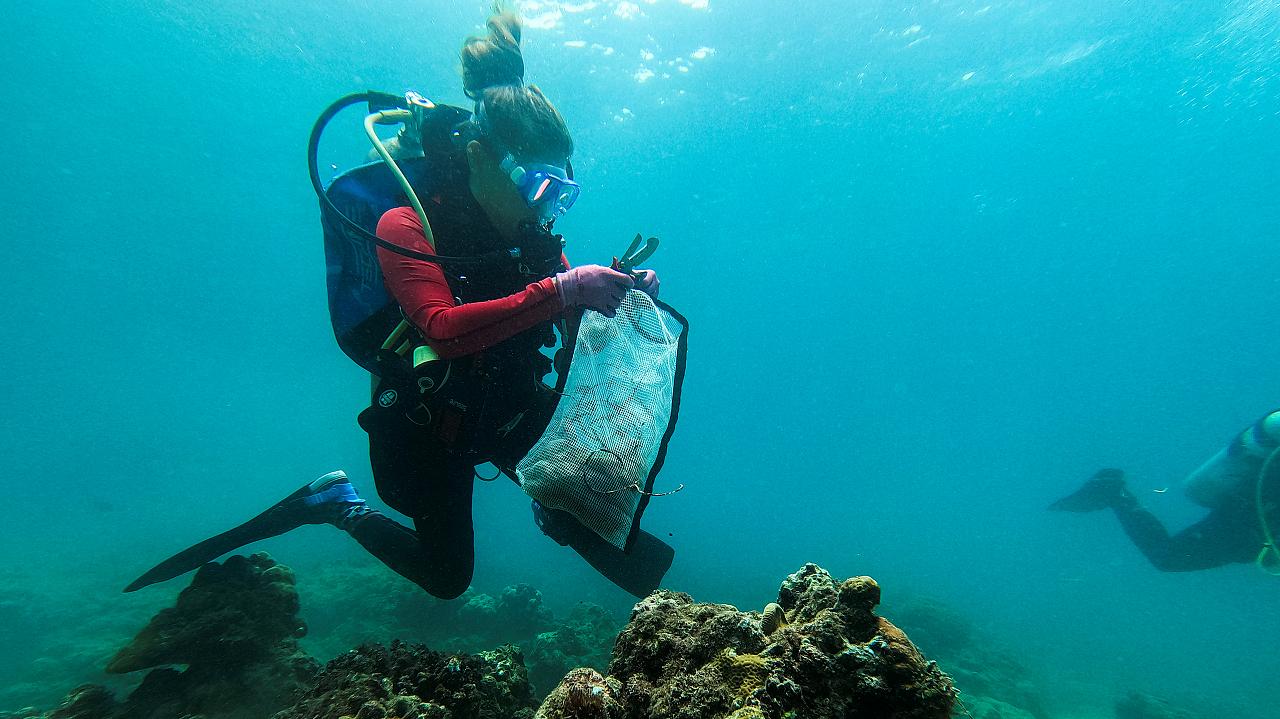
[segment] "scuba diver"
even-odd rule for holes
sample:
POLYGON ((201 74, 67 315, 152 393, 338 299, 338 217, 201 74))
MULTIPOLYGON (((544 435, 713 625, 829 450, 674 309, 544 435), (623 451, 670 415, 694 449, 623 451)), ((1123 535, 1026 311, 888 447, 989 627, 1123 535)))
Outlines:
MULTIPOLYGON (((302 487, 247 523, 186 549, 140 576, 125 592, 181 575, 248 543, 284 533, 306 524, 330 524, 344 531, 389 568, 441 599, 457 598, 470 586, 474 564, 472 497, 477 465, 489 462, 514 479, 514 468, 547 428, 559 394, 541 381, 554 367, 562 377, 566 369, 541 351, 557 344, 555 326, 568 337, 585 309, 612 317, 632 288, 656 298, 660 282, 652 270, 632 270, 632 263, 570 267, 551 225, 579 196, 569 160, 574 145, 561 114, 536 86, 524 84, 520 18, 512 12, 497 12, 487 21, 488 36, 468 38, 461 51, 464 92, 475 104, 474 113, 418 98, 415 118, 391 145, 398 159, 422 157, 430 171, 407 192, 412 208, 397 187, 387 210, 375 215, 377 248, 375 260, 383 281, 357 289, 384 298, 386 310, 359 312, 360 325, 338 337, 344 350, 374 374, 373 401, 357 420, 368 434, 375 487, 387 505, 411 519, 412 529, 368 506, 341 471, 331 472, 302 487), (487 257, 486 263, 455 266, 451 259, 487 257), (351 348, 375 339, 368 353, 351 348)), ((533 502, 537 527, 562 546, 570 546, 602 575, 626 591, 641 597, 656 589, 675 556, 672 547, 637 527, 626 553, 588 529, 571 514, 533 502)), ((334 298, 335 258, 330 255, 330 305, 337 332, 340 320, 334 298)), ((390 168, 407 183, 393 161, 390 168)))
POLYGON ((1143 508, 1125 486, 1124 473, 1118 469, 1101 469, 1077 491, 1049 505, 1050 511, 1089 512, 1111 508, 1128 537, 1156 569, 1166 572, 1196 571, 1236 563, 1256 562, 1265 572, 1280 573, 1280 558, 1270 529, 1280 518, 1280 422, 1280 409, 1267 415, 1243 431, 1184 481, 1184 491, 1191 500, 1211 510, 1206 517, 1172 536, 1153 514, 1143 508))

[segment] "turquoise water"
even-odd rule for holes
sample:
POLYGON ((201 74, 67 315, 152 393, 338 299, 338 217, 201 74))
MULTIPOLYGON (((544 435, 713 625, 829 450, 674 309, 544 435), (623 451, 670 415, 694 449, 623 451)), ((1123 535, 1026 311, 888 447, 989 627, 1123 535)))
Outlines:
MULTIPOLYGON (((655 0, 648 2, 525 3, 527 75, 554 99, 574 131, 583 199, 559 225, 575 263, 607 261, 638 230, 664 239, 653 265, 693 329, 684 410, 662 480, 688 489, 651 505, 646 525, 680 550, 667 584, 704 600, 763 607, 786 574, 813 560, 840 576, 871 573, 884 585, 888 615, 896 597, 931 596, 969 617, 981 638, 1021 658, 1058 716, 1107 716, 1115 696, 1134 688, 1231 717, 1275 714, 1279 581, 1244 565, 1182 576, 1153 571, 1107 515, 1049 515, 1042 508, 1102 466, 1124 466, 1140 499, 1176 528, 1200 515, 1176 490, 1180 479, 1262 413, 1280 404, 1275 311, 1280 273, 1280 2, 1141 4, 1094 0, 827 4, 655 0)), ((7 475, 0 596, 0 710, 51 702, 94 673, 185 581, 122 596, 118 589, 160 557, 252 514, 315 475, 341 466, 372 496, 364 436, 353 420, 367 398, 367 379, 337 349, 329 333, 316 203, 306 179, 304 145, 313 119, 330 100, 358 89, 418 90, 440 101, 463 103, 455 51, 486 17, 484 2, 273 2, 138 2, 46 2, 13 7, 1 32, 5 211, 1 454, 7 475)), ((537 531, 519 490, 499 481, 477 486, 477 589, 530 581, 558 608, 585 597, 625 613, 631 601, 537 531)), ((299 572, 305 614, 307 575, 370 562, 352 542, 328 528, 309 528, 259 546, 299 572)), ((351 117, 327 148, 339 170, 360 160, 366 147, 351 117)))

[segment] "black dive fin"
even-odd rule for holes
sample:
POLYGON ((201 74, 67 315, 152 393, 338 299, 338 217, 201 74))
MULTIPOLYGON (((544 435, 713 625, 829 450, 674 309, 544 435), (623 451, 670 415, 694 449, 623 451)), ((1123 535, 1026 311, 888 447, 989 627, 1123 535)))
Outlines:
POLYGON ((1098 472, 1077 491, 1054 502, 1047 507, 1051 511, 1082 512, 1092 512, 1112 507, 1122 497, 1124 490, 1123 472, 1115 469, 1105 469, 1098 472))
POLYGON ((604 577, 619 587, 636 597, 643 598, 658 588, 674 557, 674 549, 653 535, 640 530, 629 553, 623 552, 594 533, 584 528, 574 533, 568 545, 604 577))
POLYGON ((147 586, 180 576, 247 544, 281 534, 297 527, 299 523, 292 510, 297 504, 290 506, 292 501, 309 493, 309 485, 301 488, 264 512, 237 527, 200 542, 170 557, 146 572, 124 588, 123 592, 132 592, 147 586))

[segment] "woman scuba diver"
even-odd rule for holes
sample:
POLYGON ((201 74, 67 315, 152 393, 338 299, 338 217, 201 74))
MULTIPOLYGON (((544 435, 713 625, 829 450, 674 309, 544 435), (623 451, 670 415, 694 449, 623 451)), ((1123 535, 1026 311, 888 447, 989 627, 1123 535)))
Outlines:
MULTIPOLYGON (((474 563, 472 495, 476 466, 489 461, 508 476, 545 430, 556 405, 556 394, 541 380, 553 367, 541 348, 555 346, 555 323, 572 326, 586 308, 612 317, 631 287, 656 296, 659 283, 653 271, 624 272, 596 264, 570 268, 550 224, 571 207, 580 190, 568 171, 573 142, 560 114, 537 86, 525 85, 519 17, 505 11, 488 19, 488 36, 468 38, 461 52, 465 94, 475 102, 475 114, 455 130, 420 192, 428 227, 410 206, 391 209, 376 223, 378 239, 413 252, 402 254, 379 245, 376 254, 386 288, 404 321, 383 346, 415 351, 380 352, 374 400, 358 419, 369 435, 372 471, 380 498, 412 520, 412 529, 369 507, 339 470, 302 487, 254 519, 170 557, 125 588, 130 591, 178 576, 254 540, 280 535, 304 524, 331 524, 343 530, 388 567, 442 600, 458 597, 470 586, 474 563), (461 275, 448 265, 410 256, 480 256, 518 247, 520 261, 485 265, 461 275), (420 351, 439 360, 422 363, 412 360, 420 351)), ((627 554, 605 541, 568 514, 533 503, 535 520, 545 534, 576 551, 611 582, 640 597, 656 589, 672 560, 674 550, 643 530, 627 554)))

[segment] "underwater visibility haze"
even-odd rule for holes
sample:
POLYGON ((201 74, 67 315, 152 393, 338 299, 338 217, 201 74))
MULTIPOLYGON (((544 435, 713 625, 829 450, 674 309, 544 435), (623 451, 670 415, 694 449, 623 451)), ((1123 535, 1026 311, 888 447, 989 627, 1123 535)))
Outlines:
MULTIPOLYGON (((677 549, 664 585, 702 601, 763 608, 784 576, 813 561, 839 577, 872 575, 884 589, 883 609, 931 654, 929 628, 908 621, 926 606, 1017 667, 1039 718, 1111 717, 1116 699, 1136 691, 1205 717, 1280 715, 1280 580, 1245 564, 1191 573, 1160 573, 1128 542, 1110 513, 1061 514, 1044 509, 1103 467, 1124 467, 1131 491, 1174 530, 1204 514, 1180 493, 1182 479, 1280 401, 1280 1, 1121 3, 1098 0, 965 0, 778 3, 761 0, 587 0, 581 3, 521 2, 527 79, 547 92, 573 131, 580 200, 557 225, 573 263, 608 263, 638 231, 663 241, 650 263, 692 328, 680 421, 656 489, 686 488, 650 502, 644 527, 677 549)), ((164 556, 251 516, 308 480, 340 467, 376 506, 366 437, 354 420, 370 399, 367 375, 338 350, 329 327, 318 207, 305 172, 306 139, 320 110, 351 91, 417 92, 465 108, 457 55, 465 36, 481 32, 490 6, 480 1, 45 2, 14 5, 0 34, 8 111, 0 115, 4 175, 3 430, 7 483, 0 570, 0 713, 52 705, 87 681, 127 689, 139 679, 102 674, 108 660, 191 580, 187 576, 128 595, 119 589, 164 556)), ((324 661, 363 641, 391 641, 396 623, 386 601, 429 601, 336 531, 310 527, 253 546, 296 572, 309 651, 324 661)), ((476 593, 530 584, 558 616, 590 601, 623 625, 634 601, 536 529, 520 489, 500 480, 475 486, 476 593)), ((326 179, 363 162, 369 147, 354 111, 330 126, 321 155, 326 179)))

